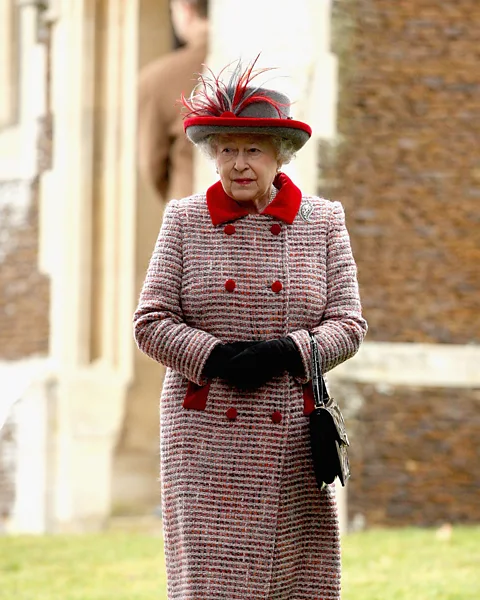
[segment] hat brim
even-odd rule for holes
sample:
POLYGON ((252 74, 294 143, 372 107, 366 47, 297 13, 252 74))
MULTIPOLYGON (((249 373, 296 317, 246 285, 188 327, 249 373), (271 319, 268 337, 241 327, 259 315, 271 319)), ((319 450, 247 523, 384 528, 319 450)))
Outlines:
POLYGON ((248 133, 278 136, 290 140, 297 151, 306 143, 311 136, 312 132, 311 128, 305 123, 291 119, 234 117, 233 118, 213 117, 192 117, 184 121, 184 129, 187 136, 194 144, 199 143, 208 136, 214 134, 243 134, 248 133))

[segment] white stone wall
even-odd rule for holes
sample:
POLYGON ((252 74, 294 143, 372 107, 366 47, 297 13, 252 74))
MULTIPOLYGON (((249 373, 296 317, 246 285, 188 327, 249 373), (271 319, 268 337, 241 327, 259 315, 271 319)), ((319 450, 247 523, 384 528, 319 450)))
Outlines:
POLYGON ((480 386, 480 347, 472 345, 393 343, 381 342, 364 342, 356 356, 334 369, 328 377, 332 381, 339 379, 346 382, 375 383, 385 385, 399 385, 454 388, 475 388, 480 386))
MULTIPOLYGON (((19 3, 14 0, 0 0, 0 268, 6 255, 13 250, 10 232, 20 229, 27 219, 31 201, 31 183, 37 172, 37 139, 39 128, 39 117, 45 112, 46 86, 46 51, 44 45, 38 43, 36 33, 36 10, 32 3, 19 3)), ((0 461, 11 490, 11 501, 3 516, 2 528, 8 532, 27 532, 38 533, 46 530, 46 471, 47 399, 46 392, 49 369, 46 359, 36 358, 0 363, 0 461)), ((17 285, 26 285, 22 280, 17 285)))
POLYGON ((2 384, 0 399, 0 458, 1 470, 8 479, 5 483, 11 489, 11 501, 8 505, 3 521, 3 530, 8 533, 42 533, 48 530, 48 483, 49 445, 48 438, 52 428, 50 407, 54 399, 49 362, 45 359, 30 359, 22 361, 0 363, 0 380, 2 384))
POLYGON ((0 95, 0 130, 11 125, 16 120, 17 108, 15 105, 18 89, 17 54, 18 34, 16 25, 15 12, 16 9, 14 0, 0 0, 0 89, 2 92, 0 95))
POLYGON ((17 230, 26 224, 31 201, 31 188, 30 183, 26 180, 12 180, 4 181, 0 180, 0 265, 8 253, 15 248, 12 247, 13 242, 10 233, 17 230))
MULTIPOLYGON (((36 9, 30 5, 25 5, 18 9, 18 19, 15 31, 11 31, 15 22, 9 18, 2 20, 0 27, 0 65, 0 83, 2 108, 0 114, 9 114, 9 118, 4 116, 3 128, 0 122, 0 180, 31 180, 36 172, 36 144, 39 125, 38 118, 45 113, 46 89, 46 50, 42 44, 37 43, 36 32, 36 9), (12 87, 18 88, 18 107, 7 106, 7 98, 12 98, 12 87), (10 65, 14 52, 18 52, 18 70, 14 73, 6 65, 10 65)), ((12 7, 5 9, 10 0, 0 0, 0 17, 11 15, 12 7)))

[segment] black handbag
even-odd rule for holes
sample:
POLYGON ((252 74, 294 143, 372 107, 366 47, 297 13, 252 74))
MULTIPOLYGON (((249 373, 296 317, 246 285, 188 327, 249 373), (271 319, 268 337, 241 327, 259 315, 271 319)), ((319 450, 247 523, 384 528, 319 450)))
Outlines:
POLYGON ((337 403, 329 395, 321 371, 320 355, 317 342, 314 336, 310 333, 311 343, 312 365, 312 382, 315 407, 309 418, 311 446, 316 481, 319 489, 323 489, 325 485, 333 483, 337 476, 343 487, 350 476, 350 468, 347 451, 349 444, 343 416, 337 403))

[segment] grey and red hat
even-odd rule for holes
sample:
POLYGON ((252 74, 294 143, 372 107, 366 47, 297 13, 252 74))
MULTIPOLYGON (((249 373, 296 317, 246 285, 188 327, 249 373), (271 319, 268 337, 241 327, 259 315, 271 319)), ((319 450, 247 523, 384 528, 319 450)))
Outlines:
POLYGON ((259 75, 271 69, 254 69, 258 57, 244 70, 240 60, 236 65, 227 83, 220 80, 226 68, 216 77, 210 70, 208 75, 200 75, 198 84, 188 99, 182 93, 181 102, 186 109, 184 117, 184 129, 188 138, 196 145, 211 134, 260 134, 275 135, 290 140, 297 151, 311 138, 312 130, 308 124, 293 119, 290 114, 291 103, 289 97, 277 91, 252 85, 252 80, 259 75))

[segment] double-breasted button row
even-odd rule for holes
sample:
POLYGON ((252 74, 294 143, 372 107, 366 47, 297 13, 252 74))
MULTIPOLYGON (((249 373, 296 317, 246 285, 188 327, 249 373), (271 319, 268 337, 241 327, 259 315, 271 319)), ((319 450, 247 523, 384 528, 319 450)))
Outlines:
MULTIPOLYGON (((280 224, 279 223, 275 223, 270 226, 270 231, 273 235, 278 236, 281 232, 282 228, 280 224)), ((236 233, 236 229, 235 225, 231 224, 227 224, 224 228, 224 233, 228 235, 232 235, 236 233)))
MULTIPOLYGON (((238 412, 236 408, 234 407, 230 407, 226 412, 226 414, 227 418, 231 421, 235 421, 236 420, 238 416, 238 412)), ((273 423, 278 424, 282 421, 282 416, 281 412, 277 411, 274 411, 271 415, 271 419, 273 423)))
MULTIPOLYGON (((231 279, 227 279, 229 280, 226 280, 224 285, 226 290, 227 291, 231 293, 232 292, 236 289, 236 284, 235 280, 231 279)), ((283 285, 282 282, 277 280, 278 281, 273 282, 270 287, 274 293, 278 293, 283 289, 283 285)))

